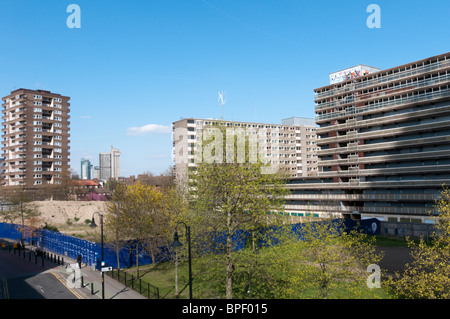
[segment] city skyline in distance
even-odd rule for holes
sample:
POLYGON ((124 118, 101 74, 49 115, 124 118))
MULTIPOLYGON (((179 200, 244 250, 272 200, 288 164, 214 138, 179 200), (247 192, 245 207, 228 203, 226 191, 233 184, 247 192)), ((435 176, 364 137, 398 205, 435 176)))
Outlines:
POLYGON ((7 14, 0 22, 3 32, 1 59, 5 61, 0 86, 3 97, 18 88, 47 90, 71 97, 71 115, 70 166, 78 175, 81 157, 95 162, 105 145, 113 145, 121 151, 121 176, 137 175, 148 170, 158 175, 172 165, 172 149, 171 128, 173 122, 187 117, 220 118, 222 109, 218 102, 218 91, 228 92, 223 111, 225 120, 274 123, 290 116, 314 118, 314 88, 328 85, 330 73, 360 64, 385 69, 447 52, 450 35, 442 30, 449 30, 450 22, 446 19, 450 4, 442 1, 414 1, 402 2, 376 1, 381 11, 381 29, 371 29, 366 26, 368 1, 336 4, 332 1, 307 2, 215 1, 185 1, 123 3, 113 0, 106 4, 87 1, 75 1, 81 9, 81 29, 69 29, 66 24, 68 3, 48 0, 44 3, 3 1, 0 7, 7 14))

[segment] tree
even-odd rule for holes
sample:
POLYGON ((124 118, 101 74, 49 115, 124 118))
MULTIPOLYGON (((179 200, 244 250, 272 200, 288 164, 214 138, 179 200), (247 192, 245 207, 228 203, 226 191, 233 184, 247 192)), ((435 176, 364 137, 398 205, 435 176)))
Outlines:
POLYGON ((305 266, 305 277, 309 282, 308 286, 317 288, 319 298, 328 298, 332 290, 338 295, 342 285, 346 287, 346 293, 350 293, 354 296, 362 296, 366 293, 367 267, 372 264, 377 264, 382 258, 382 253, 376 253, 375 246, 375 238, 364 234, 356 229, 350 230, 346 229, 342 220, 325 219, 317 222, 307 222, 303 223, 300 231, 300 247, 297 247, 298 255, 298 259, 303 262, 305 266))
POLYGON ((111 193, 111 200, 106 203, 108 211, 105 220, 105 237, 111 240, 107 240, 107 244, 111 247, 116 251, 117 261, 117 268, 120 269, 120 250, 125 247, 128 236, 128 233, 124 223, 123 222, 124 214, 123 210, 125 206, 124 204, 125 198, 126 189, 126 185, 120 182, 111 193))
POLYGON ((434 231, 429 242, 425 238, 421 237, 417 242, 408 237, 408 245, 412 250, 411 254, 413 261, 407 265, 403 273, 396 273, 396 277, 392 278, 390 282, 392 288, 397 297, 406 298, 435 299, 450 299, 450 194, 450 190, 445 186, 442 192, 436 203, 435 207, 439 215, 433 217, 436 222, 434 231))
POLYGON ((163 194, 157 188, 138 183, 130 186, 119 184, 116 185, 114 194, 109 206, 109 215, 107 226, 113 232, 120 232, 126 235, 126 239, 133 241, 136 258, 137 275, 139 278, 139 255, 145 250, 150 254, 154 263, 156 263, 156 255, 160 246, 167 242, 168 228, 168 218, 161 206, 163 194))
POLYGON ((216 260, 216 266, 225 265, 225 290, 226 298, 231 299, 233 295, 233 275, 235 271, 239 253, 235 248, 236 244, 249 233, 255 235, 255 231, 261 227, 277 224, 279 220, 279 214, 283 209, 284 197, 287 193, 284 180, 278 174, 261 174, 263 166, 261 163, 201 163, 197 168, 191 190, 191 198, 193 205, 195 217, 193 221, 204 239, 199 244, 198 250, 205 250, 203 243, 208 242, 214 243, 214 247, 210 247, 213 251, 224 251, 224 254, 212 255, 210 260, 216 260), (207 234, 211 235, 208 239, 204 238, 207 234))
POLYGON ((2 219, 11 223, 18 223, 17 227, 21 234, 21 243, 23 246, 25 238, 32 237, 37 230, 38 224, 40 221, 39 217, 40 213, 36 208, 31 202, 31 196, 25 189, 21 188, 12 188, 5 192, 6 199, 12 203, 12 206, 7 210, 2 212, 2 219))

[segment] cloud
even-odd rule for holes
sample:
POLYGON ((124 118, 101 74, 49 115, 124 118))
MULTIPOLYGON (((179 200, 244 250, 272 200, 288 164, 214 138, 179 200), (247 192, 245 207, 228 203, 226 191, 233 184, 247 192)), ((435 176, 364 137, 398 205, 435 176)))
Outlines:
POLYGON ((150 124, 139 127, 129 127, 127 130, 127 135, 130 136, 146 135, 151 134, 166 134, 171 133, 171 127, 162 125, 154 124, 150 124))

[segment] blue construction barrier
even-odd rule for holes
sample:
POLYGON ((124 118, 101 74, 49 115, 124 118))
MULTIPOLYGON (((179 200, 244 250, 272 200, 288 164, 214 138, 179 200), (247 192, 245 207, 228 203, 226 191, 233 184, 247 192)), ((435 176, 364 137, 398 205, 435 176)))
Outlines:
MULTIPOLYGON (((45 229, 39 229, 32 238, 25 238, 26 242, 42 248, 50 252, 76 260, 79 254, 82 256, 82 262, 96 269, 100 269, 101 253, 101 245, 97 243, 92 242, 45 229)), ((360 220, 356 221, 348 219, 344 219, 343 224, 346 229, 357 229, 368 235, 380 235, 380 220, 374 219, 360 220)), ((127 268, 136 265, 136 243, 129 240, 119 252, 119 262, 120 268, 127 268)), ((226 241, 226 237, 224 233, 214 233, 213 237, 209 236, 205 241, 204 252, 209 251, 222 252, 226 241)), ((19 225, 14 224, 0 223, 0 238, 15 240, 22 238, 19 225)), ((111 266, 117 269, 117 253, 111 246, 104 244, 104 256, 105 266, 111 266)), ((233 239, 233 249, 238 250, 243 249, 247 244, 247 240, 251 240, 251 234, 240 231, 236 233, 233 239)), ((167 247, 160 247, 158 252, 155 256, 156 262, 169 261, 173 256, 167 247)), ((271 245, 276 244, 276 238, 271 231, 259 230, 263 235, 267 235, 267 240, 262 240, 260 235, 258 245, 271 245)), ((151 257, 146 253, 142 246, 138 250, 139 257, 138 259, 139 265, 147 265, 153 262, 151 257)), ((292 225, 292 231, 300 235, 301 233, 302 223, 292 225)), ((338 223, 343 220, 337 220, 334 222, 338 223)))
MULTIPOLYGON (((82 256, 82 262, 96 269, 100 269, 101 255, 101 244, 95 243, 85 240, 45 229, 40 229, 30 238, 24 238, 24 241, 28 244, 43 248, 47 251, 76 260, 79 254, 82 256)), ((136 264, 136 259, 134 241, 129 241, 119 252, 119 262, 120 268, 127 268, 136 264)), ((20 226, 15 224, 0 223, 0 238, 10 239, 15 241, 21 238, 20 226)), ((113 248, 105 244, 104 247, 104 257, 105 265, 117 268, 117 253, 113 248)), ((138 261, 140 265, 152 264, 152 259, 144 253, 140 253, 138 261)))

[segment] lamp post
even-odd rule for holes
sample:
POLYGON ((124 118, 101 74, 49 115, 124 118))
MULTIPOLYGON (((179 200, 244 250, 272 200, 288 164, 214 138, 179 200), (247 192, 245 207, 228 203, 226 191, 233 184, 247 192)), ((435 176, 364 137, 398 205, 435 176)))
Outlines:
POLYGON ((175 248, 179 247, 183 245, 179 240, 178 234, 176 229, 177 229, 178 224, 180 224, 180 223, 184 225, 186 230, 188 245, 188 255, 189 275, 189 299, 192 299, 192 276, 191 255, 191 247, 190 230, 190 226, 187 225, 183 222, 178 222, 175 227, 174 240, 172 244, 168 247, 175 248))
MULTIPOLYGON (((95 214, 99 214, 100 218, 101 228, 101 267, 105 266, 104 265, 104 253, 103 234, 103 215, 98 212, 95 212, 92 217, 92 221, 90 225, 91 229, 92 228, 98 227, 97 226, 94 219, 95 214)), ((104 297, 105 288, 104 290, 104 273, 105 272, 101 271, 102 277, 102 299, 106 299, 104 297)))

